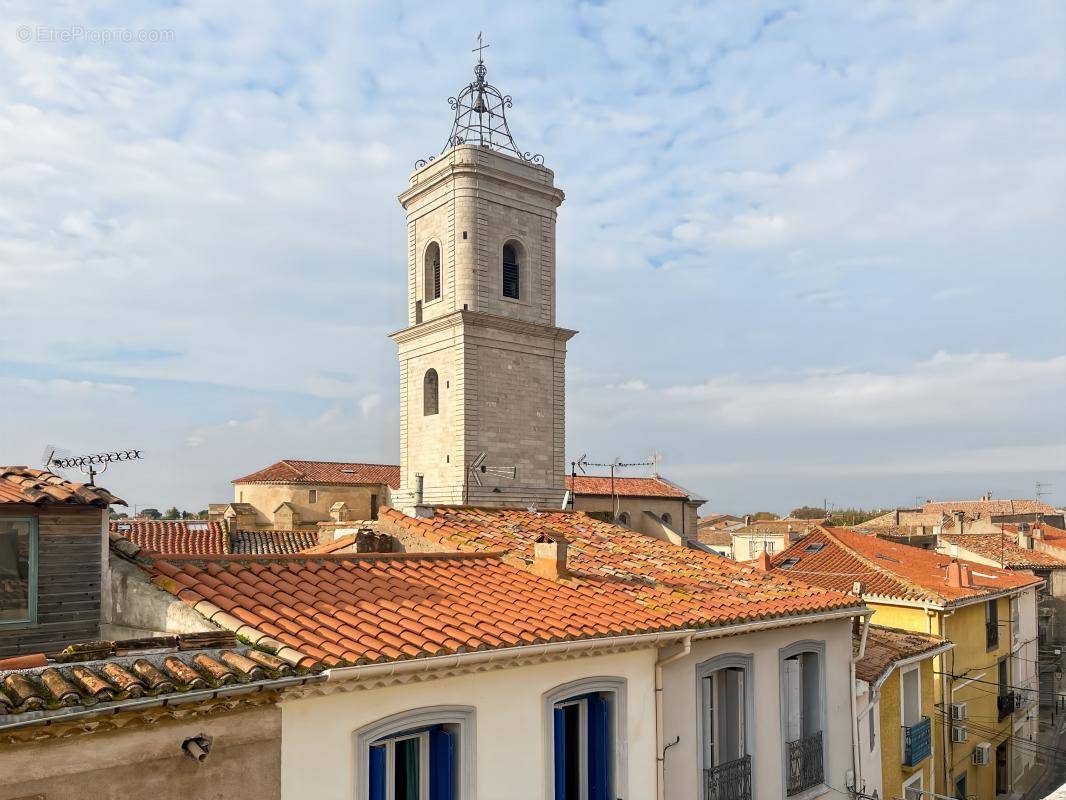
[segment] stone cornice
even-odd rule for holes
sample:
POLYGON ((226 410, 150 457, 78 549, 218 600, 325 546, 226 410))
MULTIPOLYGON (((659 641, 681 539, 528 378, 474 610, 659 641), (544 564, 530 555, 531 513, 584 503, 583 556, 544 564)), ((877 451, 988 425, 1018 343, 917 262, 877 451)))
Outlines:
POLYGON ((437 188, 440 184, 453 180, 460 175, 482 176, 519 187, 525 192, 541 196, 554 208, 559 206, 565 198, 565 193, 560 189, 550 184, 540 183, 503 170, 482 164, 463 161, 452 161, 447 167, 440 169, 423 182, 414 183, 397 197, 404 209, 418 196, 437 188))
POLYGON ((398 344, 414 341, 426 335, 461 326, 465 329, 488 329, 544 337, 550 337, 556 341, 565 342, 577 334, 576 330, 567 329, 528 322, 498 315, 466 310, 460 310, 389 334, 389 338, 398 344))

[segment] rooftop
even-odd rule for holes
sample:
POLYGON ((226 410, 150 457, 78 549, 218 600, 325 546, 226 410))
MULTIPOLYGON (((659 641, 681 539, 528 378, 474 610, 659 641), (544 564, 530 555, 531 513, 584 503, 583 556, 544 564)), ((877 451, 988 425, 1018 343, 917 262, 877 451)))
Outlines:
MULTIPOLYGON (((931 653, 951 643, 940 637, 871 624, 868 630, 866 646, 863 658, 856 663, 856 677, 871 684, 875 683, 892 670, 897 662, 925 653, 931 653)), ((859 637, 854 637, 854 650, 857 654, 859 647, 859 637)))
POLYGON ((258 471, 232 481, 234 484, 257 483, 267 483, 286 484, 292 483, 346 485, 387 485, 394 489, 398 488, 400 483, 400 472, 398 466, 349 462, 336 462, 284 459, 258 471))
POLYGON ((21 466, 2 466, 0 470, 0 504, 29 504, 38 505, 53 504, 84 505, 105 508, 111 505, 127 505, 124 501, 102 488, 89 484, 72 482, 49 471, 21 466))
POLYGON ((149 552, 167 554, 220 554, 229 552, 228 530, 223 523, 203 520, 154 520, 137 518, 110 520, 110 532, 129 539, 149 552))
POLYGON ((945 512, 949 513, 959 511, 976 516, 998 516, 1018 514, 1055 514, 1059 512, 1055 507, 1037 500, 1019 499, 983 499, 981 500, 965 500, 928 502, 924 504, 922 510, 926 512, 945 512))
POLYGON ((1015 590, 1039 583, 1039 578, 988 565, 959 561, 972 567, 974 587, 952 587, 947 580, 947 568, 952 559, 948 556, 841 528, 819 527, 773 558, 773 566, 799 579, 840 591, 850 591, 855 582, 864 583, 864 596, 912 600, 942 605, 963 602, 1010 590, 1015 590))
POLYGON ((1010 526, 1016 529, 1012 532, 1004 531, 1004 535, 993 534, 960 534, 940 535, 941 544, 954 545, 975 555, 992 560, 1009 569, 1066 569, 1066 561, 1053 555, 1035 550, 1024 549, 1018 545, 1016 526, 1010 526))
POLYGON ((716 556, 654 540, 575 512, 532 512, 448 509, 449 518, 413 519, 386 508, 389 523, 466 552, 382 554, 320 554, 155 558, 141 552, 135 558, 159 588, 171 593, 216 624, 250 642, 276 648, 278 656, 300 667, 371 663, 554 642, 718 626, 861 607, 857 599, 735 565, 716 556), (568 538, 571 574, 557 581, 536 576, 529 570, 535 534, 548 532, 568 538))
POLYGON ((615 494, 628 497, 656 497, 686 499, 693 497, 690 493, 659 477, 616 477, 612 480, 609 476, 598 476, 580 475, 576 477, 566 476, 566 488, 577 495, 592 496, 611 496, 615 494))
POLYGON ((289 554, 302 552, 315 547, 319 544, 318 534, 315 530, 263 529, 255 530, 238 530, 232 538, 231 552, 235 554, 289 554))
POLYGON ((111 642, 95 642, 71 648, 50 658, 39 656, 0 660, 0 731, 26 725, 60 722, 90 713, 108 715, 120 709, 123 701, 155 697, 161 710, 169 699, 200 692, 199 700, 215 699, 209 694, 204 697, 203 690, 219 690, 219 694, 234 692, 247 697, 257 689, 265 690, 286 677, 294 680, 295 669, 278 657, 238 644, 233 634, 222 632, 111 642))

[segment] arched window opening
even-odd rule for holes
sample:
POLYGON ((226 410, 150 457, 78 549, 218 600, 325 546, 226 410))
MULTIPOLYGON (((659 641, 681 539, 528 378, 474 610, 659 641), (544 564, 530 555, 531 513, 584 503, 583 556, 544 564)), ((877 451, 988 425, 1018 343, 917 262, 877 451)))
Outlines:
POLYGON ((424 259, 424 294, 426 302, 441 298, 441 256, 440 245, 436 242, 432 242, 426 249, 424 259))
POLYGON ((502 266, 502 276, 503 296, 512 299, 520 299, 520 268, 518 248, 514 243, 508 243, 503 247, 502 266))
POLYGON ((630 515, 626 512, 621 512, 618 516, 617 521, 620 525, 628 527, 630 523, 630 515))
POLYGON ((667 512, 662 514, 661 517, 662 522, 667 525, 672 525, 672 518, 671 514, 667 512))
POLYGON ((434 415, 438 414, 439 408, 439 380, 436 370, 431 369, 426 372, 424 379, 423 394, 424 416, 434 415))

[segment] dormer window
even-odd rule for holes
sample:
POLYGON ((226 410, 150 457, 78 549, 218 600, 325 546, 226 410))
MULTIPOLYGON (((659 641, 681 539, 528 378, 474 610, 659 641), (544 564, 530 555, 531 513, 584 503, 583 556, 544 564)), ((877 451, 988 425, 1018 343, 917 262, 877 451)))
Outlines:
POLYGON ((441 251, 438 242, 431 242, 426 249, 424 259, 424 293, 425 301, 429 302, 440 298, 442 290, 441 277, 441 251))
POLYGON ((502 290, 504 298, 520 299, 520 271, 519 252, 517 244, 509 241, 503 248, 502 261, 502 290))

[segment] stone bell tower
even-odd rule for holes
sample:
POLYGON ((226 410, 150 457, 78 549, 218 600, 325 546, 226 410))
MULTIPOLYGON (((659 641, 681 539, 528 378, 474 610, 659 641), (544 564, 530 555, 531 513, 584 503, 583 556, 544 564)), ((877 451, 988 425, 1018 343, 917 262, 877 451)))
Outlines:
POLYGON ((408 510, 419 503, 559 507, 564 497, 565 371, 566 342, 576 332, 555 327, 556 210, 565 197, 540 157, 522 153, 513 142, 504 113, 512 101, 486 81, 486 67, 479 58, 474 80, 450 101, 455 113, 453 129, 442 154, 419 163, 399 199, 408 216, 408 327, 390 336, 399 346, 401 402, 400 439, 401 487, 392 500, 395 507, 408 510))

